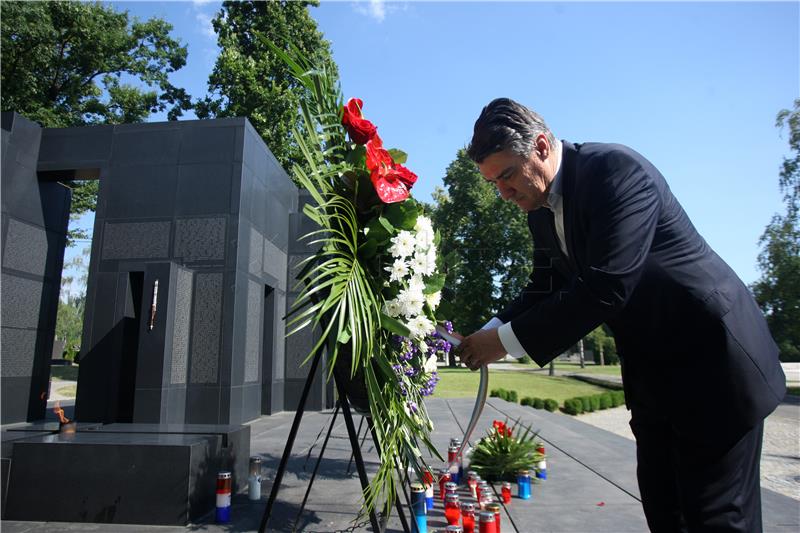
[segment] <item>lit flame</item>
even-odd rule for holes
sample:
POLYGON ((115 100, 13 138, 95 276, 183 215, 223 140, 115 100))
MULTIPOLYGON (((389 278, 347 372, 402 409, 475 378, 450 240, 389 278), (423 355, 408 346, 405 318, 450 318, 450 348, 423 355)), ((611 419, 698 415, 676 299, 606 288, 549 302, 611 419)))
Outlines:
POLYGON ((60 407, 60 402, 56 402, 55 407, 54 405, 53 411, 59 418, 59 422, 62 424, 66 424, 70 422, 70 421, 64 414, 64 409, 60 407))

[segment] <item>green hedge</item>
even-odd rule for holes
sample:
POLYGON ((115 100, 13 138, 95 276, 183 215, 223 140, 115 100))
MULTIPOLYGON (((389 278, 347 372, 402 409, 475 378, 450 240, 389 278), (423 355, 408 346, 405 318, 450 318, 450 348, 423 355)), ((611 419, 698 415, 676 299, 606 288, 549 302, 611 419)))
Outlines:
POLYGON ((526 406, 532 407, 536 409, 547 409, 546 404, 547 400, 536 397, 523 397, 520 402, 521 405, 526 406))
POLYGON ((566 414, 574 415, 593 412, 597 410, 607 409, 613 407, 617 407, 624 404, 624 392, 621 390, 616 390, 593 395, 573 398, 565 400, 562 409, 566 414))
POLYGON ((612 407, 612 398, 610 393, 606 392, 599 395, 599 407, 601 410, 606 409, 612 407))
POLYGON ((590 397, 586 396, 578 398, 581 402, 582 410, 582 412, 592 412, 594 411, 590 397))
POLYGON ((518 401, 518 395, 517 391, 511 391, 501 388, 500 388, 490 390, 490 397, 497 397, 504 400, 515 403, 519 402, 518 401))
POLYGON ((583 412, 582 401, 578 398, 572 398, 564 401, 564 410, 567 414, 574 415, 580 414, 583 412))
POLYGON ((490 397, 497 397, 505 400, 507 396, 507 392, 509 392, 502 388, 498 388, 496 389, 492 389, 490 392, 490 397))
POLYGON ((526 406, 533 407, 534 405, 534 398, 530 397, 523 397, 520 401, 521 406, 526 406))
POLYGON ((558 403, 556 400, 548 398, 544 400, 544 407, 547 411, 552 412, 556 411, 558 408, 558 403))

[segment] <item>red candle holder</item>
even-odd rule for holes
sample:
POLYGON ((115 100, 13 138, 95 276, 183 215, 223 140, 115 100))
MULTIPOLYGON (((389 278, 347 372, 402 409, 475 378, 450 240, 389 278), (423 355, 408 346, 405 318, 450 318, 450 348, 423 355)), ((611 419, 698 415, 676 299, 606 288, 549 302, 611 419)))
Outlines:
POLYGON ((458 494, 448 494, 446 498, 445 509, 445 515, 448 525, 458 525, 461 519, 461 512, 459 502, 458 494))
POLYGON ((509 504, 511 501, 511 482, 503 482, 502 487, 502 500, 504 504, 509 504))

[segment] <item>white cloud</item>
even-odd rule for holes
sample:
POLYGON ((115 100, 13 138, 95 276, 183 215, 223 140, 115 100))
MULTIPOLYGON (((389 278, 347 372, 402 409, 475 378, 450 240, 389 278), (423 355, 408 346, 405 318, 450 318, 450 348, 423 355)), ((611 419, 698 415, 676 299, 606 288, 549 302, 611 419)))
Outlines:
MULTIPOLYGON (((360 1, 354 4, 354 8, 357 13, 368 16, 381 23, 385 18, 387 11, 387 7, 384 0, 368 0, 366 1, 360 1)), ((393 10, 390 6, 390 11, 393 10)))
POLYGON ((216 34, 213 27, 212 22, 212 16, 202 12, 195 12, 195 18, 200 25, 200 30, 203 35, 212 39, 216 39, 216 34))

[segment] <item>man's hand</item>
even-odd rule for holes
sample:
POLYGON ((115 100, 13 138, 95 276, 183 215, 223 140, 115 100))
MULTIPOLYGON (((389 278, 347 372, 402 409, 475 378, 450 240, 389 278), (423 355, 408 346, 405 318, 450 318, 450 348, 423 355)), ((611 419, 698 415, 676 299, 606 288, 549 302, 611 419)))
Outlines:
POLYGON ((487 329, 485 330, 480 330, 465 338, 457 349, 457 354, 462 362, 472 370, 477 370, 482 366, 498 360, 502 358, 506 355, 506 351, 500 340, 496 329, 487 329))

